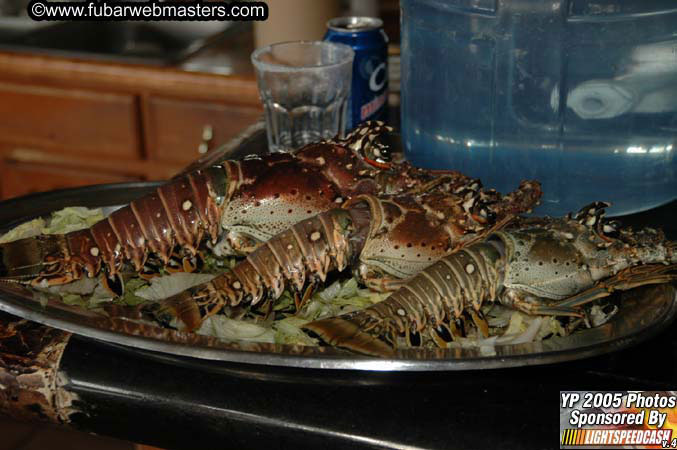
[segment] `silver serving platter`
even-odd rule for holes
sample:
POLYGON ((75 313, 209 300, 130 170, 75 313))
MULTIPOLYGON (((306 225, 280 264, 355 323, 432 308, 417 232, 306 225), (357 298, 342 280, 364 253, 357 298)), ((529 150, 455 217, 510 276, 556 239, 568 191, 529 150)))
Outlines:
MULTIPOLYGON (((622 293, 622 308, 609 322, 602 326, 575 333, 567 337, 558 337, 535 343, 497 346, 492 351, 484 348, 416 349, 400 349, 393 358, 385 359, 357 355, 338 349, 327 347, 311 347, 231 341, 165 329, 153 325, 121 320, 111 320, 105 314, 66 305, 52 298, 43 307, 29 289, 16 285, 0 283, 0 310, 17 316, 93 339, 138 349, 159 352, 169 355, 239 363, 321 369, 340 369, 382 371, 438 371, 487 369, 546 364, 579 359, 616 351, 650 338, 669 325, 677 313, 677 291, 673 285, 648 286, 622 293)), ((32 195, 0 203, 0 231, 4 231, 24 221, 69 206, 104 207, 108 212, 154 189, 158 183, 123 183, 64 190, 32 195)))

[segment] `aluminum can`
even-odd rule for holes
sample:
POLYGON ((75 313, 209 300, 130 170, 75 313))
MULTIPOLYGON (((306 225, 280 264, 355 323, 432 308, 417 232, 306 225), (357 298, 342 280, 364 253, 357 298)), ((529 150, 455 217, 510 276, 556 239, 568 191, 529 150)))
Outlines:
POLYGON ((330 19, 327 24, 328 30, 323 40, 341 43, 351 46, 355 53, 350 97, 348 103, 347 129, 351 130, 361 123, 368 120, 384 120, 386 116, 388 79, 387 54, 388 39, 383 29, 383 22, 378 18, 349 16, 330 19))

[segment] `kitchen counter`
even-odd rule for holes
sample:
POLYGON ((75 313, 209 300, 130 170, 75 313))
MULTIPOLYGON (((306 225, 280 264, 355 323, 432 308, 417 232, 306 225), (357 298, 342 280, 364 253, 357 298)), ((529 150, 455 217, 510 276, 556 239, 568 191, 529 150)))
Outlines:
POLYGON ((166 67, 150 65, 117 63, 84 58, 71 58, 27 52, 7 51, 0 51, 0 65, 3 69, 0 79, 26 83, 42 83, 57 84, 84 89, 110 90, 116 92, 171 95, 179 97, 231 102, 236 104, 258 106, 259 102, 256 82, 253 73, 233 74, 229 76, 223 76, 216 73, 189 71, 176 67, 166 67))
MULTIPOLYGON (((677 323, 638 346, 602 356, 559 364, 495 370, 427 373, 401 373, 292 369, 205 361, 154 353, 99 342, 0 314, 0 381, 5 388, 0 391, 0 408, 13 416, 57 422, 85 431, 168 448, 449 448, 543 449, 559 447, 558 408, 560 390, 598 389, 603 390, 671 390, 677 381, 677 323)), ((677 201, 659 208, 621 219, 632 226, 661 225, 671 239, 677 238, 677 201)))

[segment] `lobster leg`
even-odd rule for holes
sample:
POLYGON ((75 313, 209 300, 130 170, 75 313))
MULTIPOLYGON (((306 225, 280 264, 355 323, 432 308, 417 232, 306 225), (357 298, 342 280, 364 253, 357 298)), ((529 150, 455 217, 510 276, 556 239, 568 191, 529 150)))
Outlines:
POLYGON ((531 315, 546 315, 559 316, 580 317, 584 316, 582 312, 577 309, 572 307, 558 306, 540 306, 540 305, 523 309, 519 308, 521 311, 531 315))
POLYGON ((330 318, 312 322, 303 328, 315 334, 328 344, 335 347, 345 348, 360 353, 370 355, 388 357, 394 355, 394 347, 382 340, 377 338, 362 327, 360 321, 352 321, 342 316, 340 317, 330 318))
POLYGON ((486 320, 483 316, 479 310, 469 309, 469 313, 474 323, 484 338, 489 338, 489 326, 486 320))
POLYGON ((380 292, 393 292, 397 290, 411 281, 411 277, 407 278, 396 278, 388 276, 384 277, 376 278, 375 277, 363 276, 362 280, 366 287, 373 291, 380 292))
POLYGON ((312 296, 316 289, 316 283, 311 283, 304 289, 302 296, 297 292, 294 293, 294 299, 296 310, 298 313, 312 296))
POLYGON ((530 315, 551 315, 560 316, 583 317, 582 313, 579 309, 564 305, 554 304, 549 304, 550 300, 524 292, 510 290, 501 296, 501 302, 506 306, 508 306, 530 315))
POLYGON ((647 265, 630 267, 609 278, 599 282, 594 286, 575 295, 549 305, 545 299, 513 299, 513 306, 527 314, 540 315, 569 316, 574 317, 583 317, 583 313, 578 307, 596 300, 609 296, 615 292, 632 289, 643 285, 668 283, 677 280, 677 265, 651 264, 647 265))
POLYGON ((554 308, 574 308, 593 301, 597 299, 609 296, 615 291, 620 290, 627 290, 644 285, 669 283, 677 280, 677 264, 666 265, 658 264, 651 264, 649 265, 637 266, 628 268, 620 272, 614 276, 601 282, 589 289, 559 302, 555 303, 554 308))

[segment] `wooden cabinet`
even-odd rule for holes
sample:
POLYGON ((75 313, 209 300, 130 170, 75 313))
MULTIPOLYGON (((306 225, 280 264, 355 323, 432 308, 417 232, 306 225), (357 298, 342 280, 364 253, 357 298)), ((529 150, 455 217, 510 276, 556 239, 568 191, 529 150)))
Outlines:
POLYGON ((0 137, 3 141, 77 154, 94 155, 98 154, 111 155, 125 159, 138 159, 140 154, 139 116, 135 96, 127 94, 100 93, 95 91, 70 88, 45 87, 38 85, 0 82, 0 137))
POLYGON ((0 52, 0 193, 0 198, 4 199, 29 193, 83 185, 145 179, 167 179, 200 156, 201 143, 207 138, 202 150, 214 148, 228 141, 262 115, 255 79, 251 76, 230 76, 185 72, 178 69, 109 63, 5 52, 0 52))
POLYGON ((215 148, 225 143, 237 135, 254 122, 261 116, 261 111, 257 108, 204 101, 192 101, 180 100, 158 97, 152 97, 148 100, 147 109, 147 119, 146 148, 151 159, 174 162, 186 165, 201 156, 201 150, 215 148), (202 143, 206 145, 200 148, 202 143))
POLYGON ((12 161, 8 161, 3 164, 3 173, 0 182, 0 188, 5 198, 20 196, 36 192, 46 191, 70 187, 126 181, 133 181, 135 177, 127 177, 118 175, 79 170, 77 168, 17 163, 12 161))

